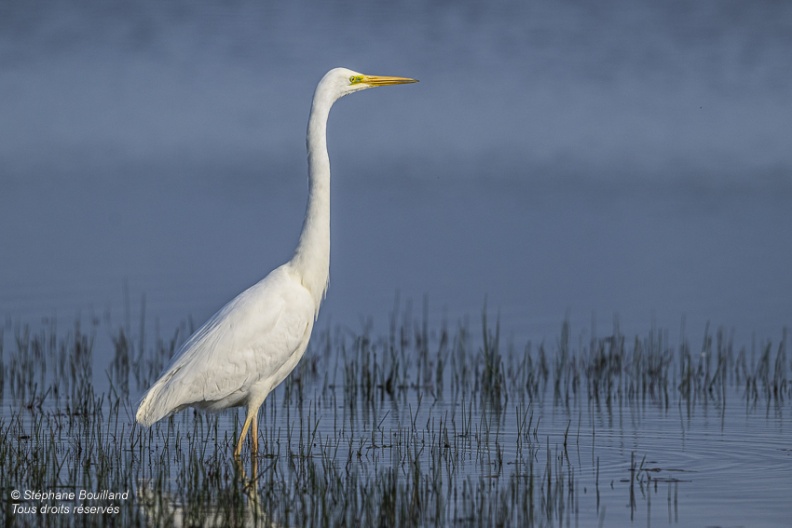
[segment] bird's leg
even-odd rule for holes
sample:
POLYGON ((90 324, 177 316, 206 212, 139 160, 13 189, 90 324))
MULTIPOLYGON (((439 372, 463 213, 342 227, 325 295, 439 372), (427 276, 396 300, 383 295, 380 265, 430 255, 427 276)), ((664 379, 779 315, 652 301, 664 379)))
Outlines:
POLYGON ((251 473, 253 476, 253 482, 255 482, 258 476, 258 432, 257 428, 258 420, 258 409, 253 414, 254 418, 251 424, 251 442, 252 446, 251 459, 251 473))
POLYGON ((259 413, 257 408, 253 416, 255 417, 252 422, 252 456, 256 457, 258 453, 258 437, 257 426, 258 418, 257 414, 259 413))
POLYGON ((251 487, 255 485, 255 483, 258 479, 258 458, 256 457, 252 457, 251 460, 251 476, 252 474, 251 483, 251 487))
POLYGON ((242 431, 234 453, 234 457, 240 457, 243 444, 244 440, 251 425, 257 415, 257 409, 253 410, 249 409, 246 419, 244 423, 242 431))

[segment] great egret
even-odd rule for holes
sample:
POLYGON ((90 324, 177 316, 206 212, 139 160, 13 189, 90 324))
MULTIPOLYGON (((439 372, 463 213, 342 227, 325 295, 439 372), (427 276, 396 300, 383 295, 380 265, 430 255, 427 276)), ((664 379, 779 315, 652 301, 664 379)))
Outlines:
POLYGON ((215 410, 244 405, 247 409, 246 418, 233 455, 239 457, 248 430, 252 428, 252 449, 255 454, 258 449, 257 420, 258 410, 269 393, 285 379, 303 356, 328 285, 330 238, 330 166, 326 143, 326 125, 332 105, 341 97, 367 88, 418 82, 411 78, 365 75, 341 67, 328 72, 317 85, 308 122, 307 141, 309 176, 309 196, 304 224, 293 258, 233 299, 196 331, 180 349, 164 372, 143 397, 136 414, 137 422, 148 426, 173 413, 190 406, 215 410))

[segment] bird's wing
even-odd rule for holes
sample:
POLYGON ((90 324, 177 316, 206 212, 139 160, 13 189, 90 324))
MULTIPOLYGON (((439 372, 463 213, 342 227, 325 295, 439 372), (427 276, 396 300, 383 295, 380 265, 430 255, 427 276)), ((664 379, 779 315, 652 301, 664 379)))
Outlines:
POLYGON ((296 363, 295 353, 303 353, 317 312, 313 298, 291 271, 287 264, 271 272, 267 277, 240 294, 204 324, 182 347, 160 378, 152 387, 142 401, 138 413, 138 422, 151 423, 186 406, 194 405, 212 408, 222 408, 241 404, 247 397, 252 385, 271 378, 270 390, 289 373, 282 370, 296 363))

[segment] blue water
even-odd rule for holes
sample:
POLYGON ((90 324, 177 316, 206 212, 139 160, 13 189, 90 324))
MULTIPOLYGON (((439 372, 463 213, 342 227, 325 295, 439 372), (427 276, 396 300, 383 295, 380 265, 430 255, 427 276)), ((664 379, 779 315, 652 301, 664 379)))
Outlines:
POLYGON ((771 337, 792 321, 792 276, 789 272, 792 192, 790 135, 792 73, 786 68, 792 12, 785 4, 765 3, 726 7, 717 2, 679 3, 496 3, 430 7, 415 3, 279 3, 267 7, 244 1, 221 7, 208 3, 84 3, 79 6, 6 2, 0 24, 0 184, 1 314, 35 320, 43 316, 109 312, 122 319, 125 287, 136 315, 145 295, 146 312, 169 328, 190 315, 199 320, 291 255, 305 207, 304 129, 313 85, 327 68, 341 64, 361 71, 416 76, 421 84, 344 99, 333 112, 329 132, 334 174, 332 279, 321 322, 354 326, 364 319, 386 320, 396 296, 420 302, 426 294, 435 317, 478 317, 486 301, 516 337, 538 340, 556 334, 561 318, 609 325, 614 313, 638 332, 655 323, 677 332, 684 318, 689 332, 700 332, 707 321, 733 329, 747 342, 754 332, 771 337))
POLYGON ((665 327, 674 343, 683 334, 696 344, 708 321, 733 333, 738 346, 762 339, 777 341, 792 321, 792 148, 791 5, 769 1, 734 4, 718 2, 463 2, 445 5, 407 1, 262 3, 244 0, 220 5, 207 2, 85 2, 81 3, 3 2, 0 17, 0 317, 34 323, 52 315, 66 323, 86 315, 138 326, 140 316, 167 336, 187 317, 199 324, 230 298, 291 256, 301 223, 306 191, 304 136, 312 88, 326 70, 339 65, 370 73, 412 76, 422 83, 364 93, 341 101, 330 118, 329 141, 333 171, 333 232, 330 288, 318 328, 385 326, 395 304, 428 305, 430 322, 478 319, 484 307, 500 319, 503 334, 517 343, 555 340, 563 320, 603 335, 617 316, 626 336, 665 327))

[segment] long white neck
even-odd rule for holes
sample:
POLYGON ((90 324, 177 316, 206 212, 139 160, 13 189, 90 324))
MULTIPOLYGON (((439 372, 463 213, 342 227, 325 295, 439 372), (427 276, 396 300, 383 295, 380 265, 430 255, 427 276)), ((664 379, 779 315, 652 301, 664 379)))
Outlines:
POLYGON ((311 293, 315 300, 317 313, 327 288, 329 279, 330 238, 330 165, 326 140, 326 127, 329 113, 335 99, 326 95, 322 89, 317 89, 313 102, 308 125, 307 141, 309 179, 309 194, 306 215, 299 241, 291 265, 300 276, 303 284, 311 293))

